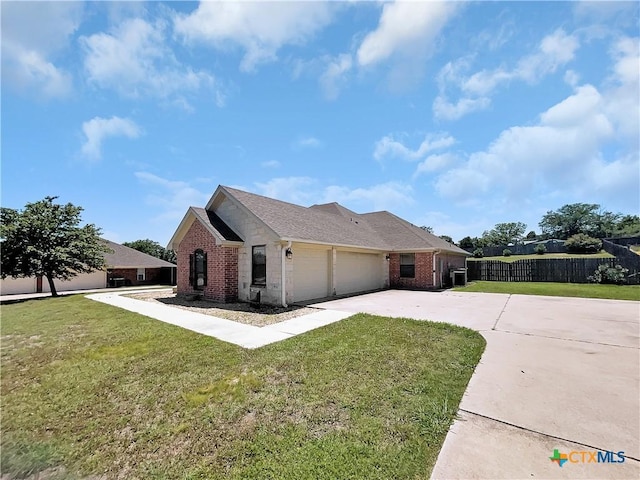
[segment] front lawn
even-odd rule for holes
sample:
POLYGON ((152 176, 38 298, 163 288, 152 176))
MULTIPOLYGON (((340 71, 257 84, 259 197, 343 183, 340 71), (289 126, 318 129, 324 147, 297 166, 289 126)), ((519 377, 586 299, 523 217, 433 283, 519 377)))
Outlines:
POLYGON ((633 300, 640 301, 640 285, 623 286, 613 285, 591 284, 554 283, 550 282, 509 282, 487 281, 474 281, 467 286, 454 288, 457 291, 514 294, 572 297, 599 298, 621 300, 633 300))
POLYGON ((334 478, 389 479, 428 478, 463 393, 486 343, 478 333, 450 325, 359 314, 342 321, 257 350, 248 350, 79 296, 71 296, 2 306, 2 426, 1 465, 3 480, 45 471, 41 478, 151 478, 155 479, 236 478, 301 479, 334 478))
POLYGON ((468 261, 486 261, 490 260, 507 262, 511 263, 519 260, 530 259, 556 259, 579 258, 615 258, 615 256, 603 250, 599 252, 591 254, 581 254, 559 253, 546 253, 542 255, 537 254, 523 255, 500 256, 482 257, 483 258, 468 257, 468 261))

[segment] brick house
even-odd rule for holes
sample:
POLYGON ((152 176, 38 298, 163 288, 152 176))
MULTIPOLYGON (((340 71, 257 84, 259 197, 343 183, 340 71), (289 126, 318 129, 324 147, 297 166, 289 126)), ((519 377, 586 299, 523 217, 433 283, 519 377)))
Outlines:
POLYGON ((250 301, 281 305, 338 295, 350 294, 389 288, 428 289, 441 288, 449 282, 451 269, 465 267, 467 252, 386 211, 358 214, 336 203, 305 207, 219 185, 205 208, 190 207, 167 246, 177 252, 177 290, 179 295, 195 294, 217 302, 250 301))
MULTIPOLYGON (((56 289, 60 292, 64 291, 96 289, 110 287, 148 285, 175 285, 176 275, 176 265, 117 243, 104 239, 103 240, 111 252, 105 254, 106 269, 87 273, 82 273, 66 281, 55 280, 56 289)), ((25 278, 7 278, 0 281, 0 294, 4 295, 49 292, 50 288, 47 280, 40 277, 27 277, 25 278)))

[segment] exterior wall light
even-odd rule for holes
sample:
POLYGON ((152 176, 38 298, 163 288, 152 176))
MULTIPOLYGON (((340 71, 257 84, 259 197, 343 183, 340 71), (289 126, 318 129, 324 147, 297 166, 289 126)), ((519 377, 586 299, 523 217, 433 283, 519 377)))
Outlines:
POLYGON ((388 262, 390 260, 390 256, 388 253, 385 258, 388 262))
POLYGON ((287 248, 285 251, 285 255, 287 259, 291 259, 293 255, 291 248, 287 248))

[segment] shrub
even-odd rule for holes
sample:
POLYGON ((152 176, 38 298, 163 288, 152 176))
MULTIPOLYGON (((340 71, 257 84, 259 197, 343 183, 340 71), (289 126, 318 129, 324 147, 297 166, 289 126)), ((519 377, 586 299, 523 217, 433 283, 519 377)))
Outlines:
POLYGON ((542 255, 547 252, 545 251, 547 250, 545 245, 543 244, 539 244, 534 248, 534 252, 539 255, 542 255))
POLYGON ((483 249, 481 248, 476 248, 473 252, 474 259, 475 258, 482 258, 483 256, 483 249))
POLYGON ((511 250, 508 249, 504 249, 502 253, 505 257, 511 256, 512 253, 511 250))
POLYGON ((594 238, 582 233, 580 233, 572 236, 567 240, 565 242, 568 252, 573 253, 595 253, 599 252, 602 247, 602 242, 598 239, 594 238))
POLYGON ((629 270, 619 265, 612 267, 603 263, 603 265, 599 265, 593 275, 588 277, 588 280, 593 283, 612 284, 620 285, 621 284, 626 283, 626 275, 629 270))

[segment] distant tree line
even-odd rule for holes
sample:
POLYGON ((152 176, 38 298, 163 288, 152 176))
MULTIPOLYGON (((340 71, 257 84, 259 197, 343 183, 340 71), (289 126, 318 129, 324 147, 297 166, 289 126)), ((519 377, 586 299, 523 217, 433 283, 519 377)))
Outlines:
MULTIPOLYGON (((465 236, 457 244, 464 249, 473 250, 484 247, 509 245, 528 241, 554 239, 567 240, 579 234, 597 239, 640 235, 640 215, 625 215, 603 210, 599 204, 575 203, 566 205, 554 211, 548 211, 542 218, 538 224, 540 231, 539 235, 532 229, 525 235, 528 226, 522 222, 508 222, 495 224, 494 228, 483 232, 482 236, 478 237, 465 236)), ((442 234, 440 237, 452 243, 451 237, 442 234)), ((420 227, 432 233, 431 227, 420 227)))
POLYGON ((167 249, 155 241, 148 239, 143 239, 141 240, 137 240, 130 242, 124 242, 123 245, 155 257, 176 264, 176 255, 174 251, 167 249))

